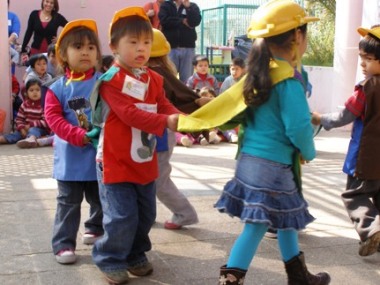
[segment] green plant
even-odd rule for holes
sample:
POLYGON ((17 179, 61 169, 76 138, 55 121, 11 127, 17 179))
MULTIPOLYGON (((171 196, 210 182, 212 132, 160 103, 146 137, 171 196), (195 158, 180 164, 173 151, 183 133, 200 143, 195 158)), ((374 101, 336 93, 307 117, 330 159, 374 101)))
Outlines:
POLYGON ((334 46, 335 24, 335 0, 308 0, 305 6, 308 12, 315 15, 320 18, 319 22, 308 25, 308 49, 303 58, 303 64, 307 65, 326 66, 332 66, 334 58, 334 46))

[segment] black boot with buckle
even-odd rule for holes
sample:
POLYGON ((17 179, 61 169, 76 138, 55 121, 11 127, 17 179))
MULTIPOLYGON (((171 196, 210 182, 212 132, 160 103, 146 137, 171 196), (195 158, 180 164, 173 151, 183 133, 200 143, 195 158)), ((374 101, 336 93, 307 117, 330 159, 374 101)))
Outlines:
POLYGON ((288 277, 288 285, 325 285, 329 284, 331 279, 328 273, 324 272, 317 273, 316 275, 311 274, 306 267, 305 260, 303 252, 299 252, 301 253, 285 263, 286 272, 288 277))

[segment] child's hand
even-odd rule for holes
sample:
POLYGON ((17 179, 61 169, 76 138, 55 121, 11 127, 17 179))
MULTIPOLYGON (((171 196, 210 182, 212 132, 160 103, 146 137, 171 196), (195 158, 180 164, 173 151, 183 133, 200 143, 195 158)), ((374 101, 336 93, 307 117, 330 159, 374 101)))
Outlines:
POLYGON ((206 104, 212 100, 214 98, 206 97, 201 97, 197 99, 196 98, 195 102, 198 106, 202 106, 206 104))
POLYGON ((24 138, 26 138, 27 134, 27 130, 28 129, 24 128, 20 130, 21 136, 24 138))
POLYGON ((320 125, 321 123, 321 114, 317 112, 312 112, 312 116, 311 121, 313 125, 320 125))
POLYGON ((167 128, 168 128, 173 131, 177 131, 178 123, 179 114, 171 114, 173 115, 169 115, 167 119, 167 128))
POLYGON ((92 130, 86 133, 86 135, 89 139, 90 137, 91 142, 93 145, 95 149, 97 149, 99 141, 99 135, 101 130, 100 127, 98 127, 94 126, 92 130))
POLYGON ((83 144, 86 145, 92 140, 86 135, 83 137, 83 144))

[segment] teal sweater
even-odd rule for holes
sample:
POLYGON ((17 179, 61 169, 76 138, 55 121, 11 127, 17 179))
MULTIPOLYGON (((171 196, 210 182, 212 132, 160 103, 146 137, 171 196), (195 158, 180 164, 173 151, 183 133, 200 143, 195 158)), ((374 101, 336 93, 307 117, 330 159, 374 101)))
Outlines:
POLYGON ((246 109, 246 126, 244 132, 244 137, 241 152, 280 163, 291 165, 295 150, 299 151, 303 158, 308 161, 315 157, 315 151, 313 139, 313 131, 309 109, 304 89, 300 81, 293 79, 288 79, 279 83, 272 88, 270 96, 267 102, 256 108, 250 107, 246 109))

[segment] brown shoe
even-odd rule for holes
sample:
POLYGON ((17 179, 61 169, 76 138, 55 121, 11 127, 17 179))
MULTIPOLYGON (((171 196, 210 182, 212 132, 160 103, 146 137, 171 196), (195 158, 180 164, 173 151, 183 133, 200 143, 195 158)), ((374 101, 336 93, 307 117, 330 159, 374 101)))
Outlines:
POLYGON ((359 255, 362 256, 368 256, 373 254, 376 253, 379 247, 380 243, 380 232, 377 232, 371 236, 365 241, 360 243, 359 251, 359 255))
POLYGON ((126 270, 122 271, 118 271, 106 272, 102 271, 102 273, 110 285, 119 285, 128 283, 129 279, 128 271, 126 270))
POLYGON ((152 264, 148 261, 144 262, 144 263, 131 267, 128 268, 129 273, 130 273, 136 276, 146 276, 152 274, 153 270, 153 268, 152 264))

